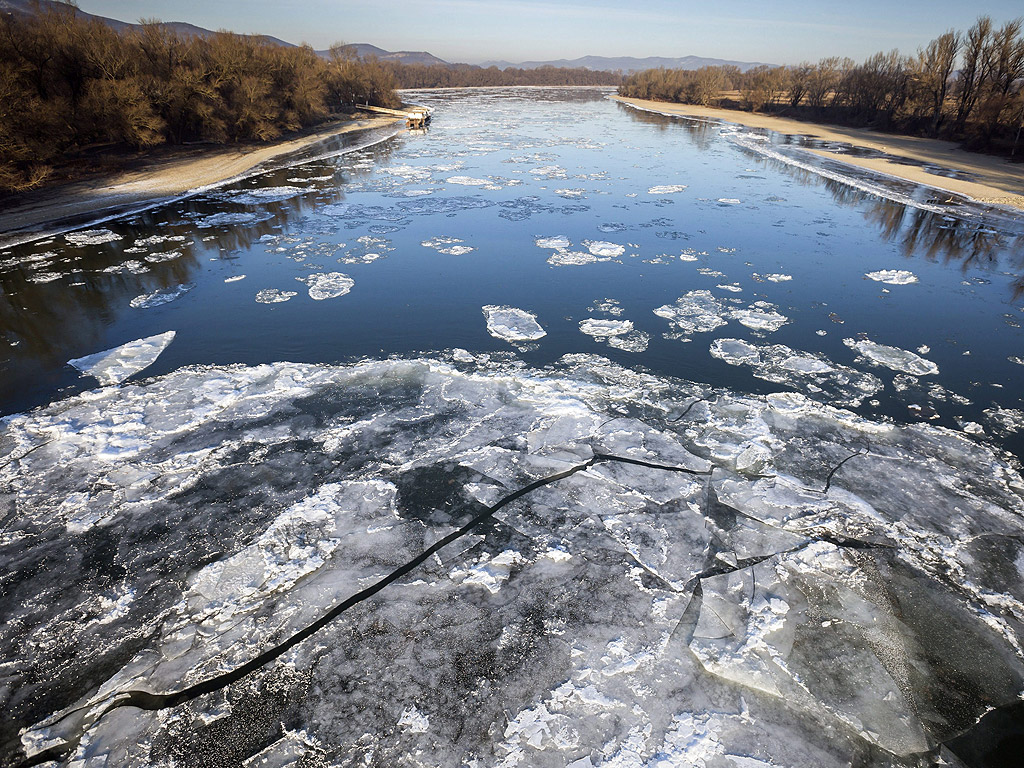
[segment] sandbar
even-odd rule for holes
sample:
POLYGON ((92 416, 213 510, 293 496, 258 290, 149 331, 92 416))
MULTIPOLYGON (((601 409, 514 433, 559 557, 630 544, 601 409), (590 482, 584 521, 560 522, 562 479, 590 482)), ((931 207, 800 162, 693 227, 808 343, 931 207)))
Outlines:
POLYGON ((1024 210, 1024 165, 993 156, 965 151, 953 142, 926 138, 885 133, 873 130, 835 126, 737 110, 612 96, 616 100, 642 109, 686 117, 715 120, 792 135, 806 136, 833 142, 841 142, 941 168, 956 170, 974 176, 973 180, 954 179, 930 173, 920 166, 907 165, 884 158, 867 158, 809 148, 805 150, 829 159, 903 179, 907 181, 965 196, 984 204, 1007 206, 1024 210))
POLYGON ((117 174, 43 188, 9 198, 0 214, 0 245, 8 245, 48 233, 47 226, 78 222, 83 223, 122 214, 160 202, 238 179, 258 166, 299 151, 337 135, 387 126, 396 122, 394 117, 335 120, 302 135, 266 144, 223 147, 188 147, 167 149, 152 158, 143 158, 138 168, 117 174))

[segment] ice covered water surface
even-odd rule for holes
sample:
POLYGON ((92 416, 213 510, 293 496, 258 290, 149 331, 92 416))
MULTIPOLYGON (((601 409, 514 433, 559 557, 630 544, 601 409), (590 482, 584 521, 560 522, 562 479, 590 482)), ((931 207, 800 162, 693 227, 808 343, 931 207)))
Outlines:
POLYGON ((306 284, 310 298, 317 301, 343 296, 349 293, 355 284, 354 280, 346 274, 338 272, 316 273, 303 278, 295 278, 306 284))
POLYGON ((895 347, 881 344, 865 339, 857 339, 845 338, 844 344, 858 353, 862 357, 873 364, 886 367, 892 370, 917 376, 938 374, 939 369, 936 364, 912 352, 895 347))
POLYGON ((197 766, 221 760, 229 746, 232 764, 509 765, 918 766, 990 708, 1015 702, 1023 684, 1022 476, 992 449, 947 430, 872 422, 794 394, 745 396, 620 368, 599 357, 576 355, 545 371, 476 361, 463 353, 455 364, 436 359, 372 361, 346 366, 286 364, 187 368, 140 385, 90 392, 2 422, 0 480, 6 489, 0 552, 8 572, 0 638, 6 665, 4 752, 65 744, 74 764, 197 766), (123 691, 171 692, 232 670, 295 634, 348 597, 353 605, 315 634, 234 683, 157 712, 124 705, 101 713, 123 691), (397 579, 370 597, 359 592, 393 573, 397 579), (430 557, 415 559, 438 540, 444 544, 430 557))

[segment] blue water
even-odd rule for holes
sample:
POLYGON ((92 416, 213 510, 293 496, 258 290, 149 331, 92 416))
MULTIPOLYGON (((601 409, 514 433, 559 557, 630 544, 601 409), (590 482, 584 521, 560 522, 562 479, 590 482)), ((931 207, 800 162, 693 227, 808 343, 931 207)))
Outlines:
POLYGON ((164 374, 185 365, 288 361, 329 362, 450 350, 516 355, 531 365, 545 365, 568 353, 597 353, 627 365, 735 390, 763 393, 792 388, 755 377, 750 367, 729 364, 708 353, 715 338, 735 338, 808 352, 879 377, 885 386, 855 410, 901 422, 925 420, 954 430, 974 421, 989 439, 1022 457, 1024 438, 1011 422, 1024 403, 1024 339, 1024 218, 1009 212, 945 202, 947 194, 869 175, 805 153, 800 140, 636 111, 609 100, 601 89, 442 90, 408 95, 435 110, 429 131, 404 131, 370 147, 261 174, 223 189, 94 226, 121 239, 76 246, 74 233, 0 251, 0 413, 18 412, 97 385, 66 361, 172 329, 177 338, 140 377, 164 374), (673 339, 668 321, 652 312, 693 290, 707 290, 731 309, 767 301, 790 320, 774 333, 756 332, 733 320, 713 330, 673 339), (901 382, 896 372, 858 357, 843 339, 863 339, 915 353, 937 365, 939 373, 901 382), (507 305, 533 313, 547 334, 534 343, 513 344, 488 334, 482 306, 507 305), (588 252, 584 240, 623 245, 623 254, 609 261, 554 267, 536 238, 567 235, 573 252, 588 252), (580 332, 579 322, 587 318, 628 320, 651 338, 645 351, 622 351, 580 332), (300 279, 317 272, 342 272, 355 282, 347 295, 314 301, 300 279), (134 309, 129 302, 142 294, 190 283, 195 287, 167 304, 134 309), (908 270, 918 282, 893 286, 864 277, 876 270, 908 270), (458 238, 472 252, 450 255, 421 243, 440 237, 458 238), (288 301, 270 304, 254 300, 264 288, 297 293, 288 301), (615 318, 594 309, 594 302, 613 298, 623 311, 615 318), (681 192, 650 194, 659 185, 687 185, 681 192), (224 213, 241 214, 233 224, 207 218, 224 213), (271 199, 236 194, 275 188, 271 199), (777 273, 793 277, 781 283, 755 277, 777 273), (145 258, 170 252, 181 254, 155 263, 145 258), (139 245, 152 236, 180 238, 139 245))

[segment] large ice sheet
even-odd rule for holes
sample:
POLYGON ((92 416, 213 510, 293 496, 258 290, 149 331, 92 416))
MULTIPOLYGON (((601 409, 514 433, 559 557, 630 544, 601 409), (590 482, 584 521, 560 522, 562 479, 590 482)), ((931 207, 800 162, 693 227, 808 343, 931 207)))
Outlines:
POLYGON ((68 361, 69 365, 97 379, 102 385, 107 386, 120 383, 129 377, 152 365, 175 337, 175 330, 126 343, 117 347, 68 361))
POLYGON ((750 397, 632 371, 595 356, 575 355, 544 371, 460 354, 440 359, 368 361, 346 366, 289 364, 186 368, 142 384, 96 390, 3 421, 0 433, 1 555, 7 571, 0 636, 7 686, 0 691, 9 724, 1 734, 7 753, 68 744, 67 758, 82 764, 180 766, 211 764, 525 765, 917 766, 991 707, 1013 703, 1024 686, 1023 480, 1014 464, 984 445, 945 429, 874 422, 793 393, 750 397), (285 653, 224 688, 157 712, 124 706, 99 715, 123 691, 171 692, 239 667, 397 569, 492 505, 531 484, 535 486, 285 653))
POLYGON ((482 309, 485 318, 488 332, 496 338, 514 343, 534 341, 546 336, 546 332, 537 321, 536 315, 525 310, 513 307, 501 305, 485 305, 482 309))

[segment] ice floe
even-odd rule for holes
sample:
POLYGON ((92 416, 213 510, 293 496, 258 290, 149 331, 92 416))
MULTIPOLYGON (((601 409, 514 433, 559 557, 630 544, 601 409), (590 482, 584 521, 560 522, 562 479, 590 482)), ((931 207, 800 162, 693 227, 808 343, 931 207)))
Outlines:
POLYGON ((304 277, 297 277, 296 280, 304 283, 307 287, 310 298, 314 300, 322 300, 344 296, 350 292, 355 283, 354 279, 343 273, 335 272, 317 273, 304 277))
POLYGON ((294 291, 284 291, 274 288, 262 289, 258 291, 255 297, 255 301, 259 303, 269 304, 286 302, 298 294, 294 291))
POLYGON ((655 195, 661 195, 677 193, 686 190, 688 185, 658 185, 648 188, 648 194, 655 195))
POLYGON ((587 248, 589 252, 595 256, 606 258, 615 258, 621 256, 625 251, 625 246, 605 241, 583 240, 582 245, 587 248))
POLYGON ((904 270, 879 270, 866 273, 865 277, 872 280, 892 285, 905 285, 919 282, 918 278, 914 273, 904 270))
POLYGON ((192 282, 166 288, 158 289, 152 292, 137 296, 130 301, 130 307, 138 309, 144 309, 156 307, 174 301, 190 291, 196 286, 192 282))
POLYGON ((122 236, 107 229, 95 229, 91 230, 82 230, 65 234, 64 237, 70 244, 78 246, 97 245, 121 240, 122 236))
POLYGON ((895 371, 917 376, 938 374, 939 369, 936 364, 912 352, 895 347, 881 344, 864 339, 845 338, 844 344, 858 353, 863 359, 872 364, 885 367, 895 371))
POLYGON ((108 386, 120 383, 129 377, 152 365, 175 337, 175 330, 126 343, 117 347, 68 361, 69 365, 98 380, 101 385, 108 386))
POLYGON ((440 253, 451 255, 464 255, 474 251, 474 247, 465 245, 463 239, 452 237, 437 237, 420 242, 423 247, 431 248, 436 250, 440 253))
POLYGON ((513 307, 501 305, 485 305, 482 310, 486 320, 487 331, 496 338, 514 343, 538 340, 547 334, 537 321, 536 315, 525 310, 513 307))
POLYGON ((546 249, 564 250, 570 248, 572 244, 568 237, 564 235, 540 237, 535 240, 536 245, 541 248, 546 249))

